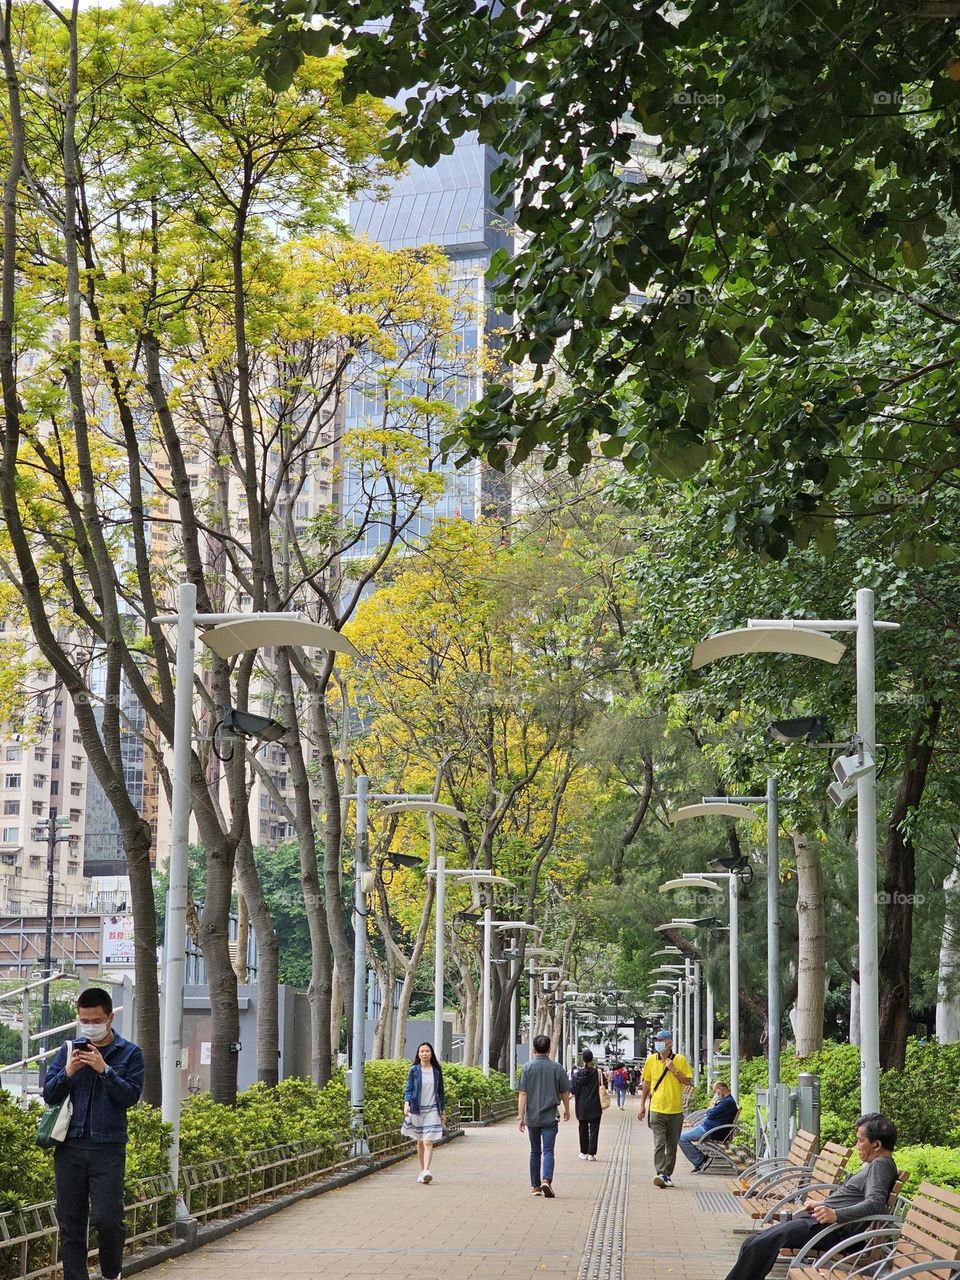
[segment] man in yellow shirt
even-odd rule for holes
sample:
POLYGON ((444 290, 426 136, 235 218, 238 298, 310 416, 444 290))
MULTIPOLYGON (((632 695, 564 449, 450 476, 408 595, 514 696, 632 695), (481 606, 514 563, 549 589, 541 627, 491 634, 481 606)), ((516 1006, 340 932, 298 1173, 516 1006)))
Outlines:
POLYGON ((638 1120, 645 1120, 648 1098, 651 1115, 651 1126, 654 1138, 655 1185, 661 1188, 673 1187, 672 1176, 676 1162, 678 1143, 683 1123, 683 1089, 692 1083, 692 1071, 684 1055, 672 1053, 672 1032, 664 1027, 654 1037, 654 1052, 647 1057, 641 1075, 642 1086, 638 1120))

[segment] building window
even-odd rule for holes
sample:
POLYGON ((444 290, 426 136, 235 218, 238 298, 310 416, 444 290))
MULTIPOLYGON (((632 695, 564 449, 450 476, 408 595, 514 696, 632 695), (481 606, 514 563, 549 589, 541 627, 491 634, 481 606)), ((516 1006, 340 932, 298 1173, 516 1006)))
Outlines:
POLYGON ((50 782, 50 796, 57 796, 59 793, 59 781, 55 779, 50 782))
POLYGON ((35 789, 41 789, 45 788, 47 782, 47 778, 46 774, 36 773, 33 776, 33 785, 35 789))
POLYGON ((0 830, 0 839, 3 843, 10 844, 15 844, 19 843, 20 835, 20 830, 18 826, 4 827, 0 830))
POLYGON ((31 856, 29 860, 29 865, 32 870, 39 870, 41 866, 41 858, 38 856, 31 856))
POLYGON ((79 809, 70 809, 70 819, 72 823, 76 823, 80 821, 82 817, 82 811, 79 809))
POLYGON ((6 761, 11 762, 20 761, 22 758, 22 748, 18 746, 7 746, 5 753, 5 757, 6 761))
POLYGON ((82 783, 78 782, 72 782, 70 785, 70 794, 74 797, 79 797, 82 793, 82 783))
POLYGON ((7 773, 5 776, 4 784, 7 789, 19 789, 21 785, 21 773, 7 773))
POLYGON ((20 799, 8 799, 3 801, 3 814, 9 816, 18 816, 20 813, 20 799))
POLYGON ((15 866, 16 862, 16 857, 12 854, 5 853, 0 855, 0 865, 11 866, 15 866))
POLYGON ((62 734, 62 730, 58 728, 54 730, 52 737, 54 744, 60 743, 62 734))
POLYGON ((61 765, 61 759, 60 755, 55 753, 52 757, 51 764, 52 770, 56 771, 60 769, 61 765))
POLYGON ((71 768, 75 770, 80 770, 83 764, 83 760, 81 756, 73 756, 71 759, 71 768))
POLYGON ((34 751, 34 758, 36 762, 45 762, 47 758, 47 747, 37 747, 34 751))
POLYGON ((43 801, 34 801, 32 804, 32 815, 41 817, 44 816, 45 810, 45 805, 43 801))
POLYGON ((72 741, 76 744, 82 744, 82 734, 80 730, 75 727, 72 732, 72 741))
POLYGON ((63 703, 61 699, 57 699, 54 705, 54 717, 57 719, 61 718, 63 713, 63 703))
POLYGON ((79 869, 79 865, 76 861, 68 863, 68 874, 76 874, 79 869))

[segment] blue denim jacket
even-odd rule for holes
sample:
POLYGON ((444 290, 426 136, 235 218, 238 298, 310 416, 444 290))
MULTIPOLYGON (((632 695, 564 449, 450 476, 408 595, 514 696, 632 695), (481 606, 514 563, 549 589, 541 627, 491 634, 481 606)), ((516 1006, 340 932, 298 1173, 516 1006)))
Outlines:
POLYGON ((128 1134, 127 1111, 139 1101, 144 1085, 144 1063, 142 1050, 135 1044, 114 1033, 113 1041, 100 1052, 108 1066, 105 1072, 99 1073, 85 1066, 71 1078, 66 1075, 67 1047, 63 1044, 54 1057, 46 1075, 43 1092, 46 1105, 55 1105, 71 1094, 73 1111, 67 1140, 82 1138, 89 1113, 89 1140, 95 1143, 126 1143, 128 1134))
MULTIPOLYGON (((404 1093, 404 1100, 410 1104, 410 1113, 419 1115, 422 1081, 422 1068, 418 1062, 410 1067, 404 1093)), ((435 1066, 433 1070, 437 1107, 440 1112, 445 1112, 445 1097, 442 1070, 435 1066)))

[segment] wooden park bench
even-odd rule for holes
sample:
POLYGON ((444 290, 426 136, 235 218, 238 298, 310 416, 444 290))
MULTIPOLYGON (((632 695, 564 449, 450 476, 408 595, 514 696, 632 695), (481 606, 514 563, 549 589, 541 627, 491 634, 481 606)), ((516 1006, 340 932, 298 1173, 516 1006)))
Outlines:
POLYGON ((818 1139, 814 1133, 798 1129, 785 1158, 768 1158, 755 1161, 747 1165, 729 1185, 734 1195, 745 1196, 764 1186, 767 1180, 771 1181, 788 1167, 801 1169, 809 1166, 815 1158, 818 1139))
POLYGON ((745 1193, 740 1202, 745 1212, 755 1219, 765 1219, 772 1210, 780 1210, 799 1200, 821 1201, 841 1183, 847 1163, 852 1155, 852 1148, 829 1142, 824 1144, 811 1165, 783 1170, 779 1177, 769 1180, 754 1191, 745 1193))
POLYGON ((836 1227, 827 1227, 798 1252, 788 1270, 788 1280, 846 1280, 854 1275, 876 1277, 886 1280, 904 1280, 912 1275, 925 1276, 932 1280, 951 1280, 960 1273, 960 1194, 924 1181, 909 1202, 902 1221, 884 1220, 824 1250, 822 1245, 836 1227))

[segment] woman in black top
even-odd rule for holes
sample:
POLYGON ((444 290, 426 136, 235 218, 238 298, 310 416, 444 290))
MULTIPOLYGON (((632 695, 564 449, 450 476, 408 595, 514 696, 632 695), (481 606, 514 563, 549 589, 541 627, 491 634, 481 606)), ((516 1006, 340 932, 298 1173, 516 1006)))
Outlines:
POLYGON ((586 1049, 582 1053, 583 1067, 574 1074, 571 1088, 575 1098, 576 1116, 579 1123, 580 1160, 596 1161, 600 1122, 603 1114, 599 1094, 601 1079, 599 1071, 595 1065, 592 1050, 586 1049))

